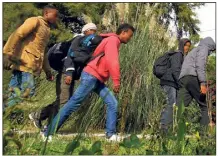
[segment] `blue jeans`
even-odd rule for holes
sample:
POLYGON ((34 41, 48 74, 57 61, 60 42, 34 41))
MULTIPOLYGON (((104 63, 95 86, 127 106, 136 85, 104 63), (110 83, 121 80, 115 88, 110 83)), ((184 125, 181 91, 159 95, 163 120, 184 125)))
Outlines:
POLYGON ((68 102, 61 108, 59 112, 54 118, 48 127, 48 128, 45 133, 46 136, 54 134, 62 125, 68 118, 70 115, 78 109, 82 102, 86 97, 88 95, 93 91, 99 95, 107 105, 107 109, 106 130, 106 135, 109 137, 114 134, 116 133, 117 112, 117 109, 118 103, 115 97, 111 91, 106 87, 104 83, 100 82, 98 79, 91 75, 83 71, 81 77, 81 81, 78 87, 68 102))
POLYGON ((172 123, 173 119, 173 104, 176 104, 177 92, 176 88, 169 86, 165 85, 161 87, 163 88, 163 89, 166 94, 166 98, 167 104, 165 108, 163 110, 161 114, 161 117, 160 122, 161 126, 164 126, 164 128, 167 128, 168 125, 172 123))
POLYGON ((12 76, 9 85, 9 89, 10 93, 8 101, 7 106, 12 106, 22 101, 20 97, 26 92, 28 88, 29 95, 28 95, 29 97, 33 96, 35 92, 35 88, 34 77, 31 73, 19 71, 18 70, 14 70, 12 73, 12 76))

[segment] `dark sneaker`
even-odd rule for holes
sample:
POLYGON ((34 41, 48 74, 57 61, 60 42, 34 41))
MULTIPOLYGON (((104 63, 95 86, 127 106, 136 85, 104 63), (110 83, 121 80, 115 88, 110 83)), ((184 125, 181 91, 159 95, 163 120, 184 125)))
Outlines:
POLYGON ((29 118, 32 122, 33 121, 34 124, 36 128, 37 128, 41 129, 42 125, 41 120, 40 120, 36 117, 36 113, 31 113, 30 115, 29 113, 29 118))

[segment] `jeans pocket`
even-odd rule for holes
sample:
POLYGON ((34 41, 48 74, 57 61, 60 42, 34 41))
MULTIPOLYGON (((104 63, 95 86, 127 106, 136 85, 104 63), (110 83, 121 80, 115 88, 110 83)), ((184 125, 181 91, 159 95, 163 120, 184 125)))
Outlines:
POLYGON ((86 86, 91 86, 96 85, 96 84, 98 80, 93 76, 88 73, 83 71, 81 77, 81 82, 80 83, 86 86))

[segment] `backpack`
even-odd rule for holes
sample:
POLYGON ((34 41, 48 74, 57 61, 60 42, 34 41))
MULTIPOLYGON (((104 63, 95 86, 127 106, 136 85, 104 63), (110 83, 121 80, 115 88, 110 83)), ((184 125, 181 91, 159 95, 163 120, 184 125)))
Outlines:
POLYGON ((100 56, 100 57, 104 56, 104 52, 102 52, 94 56, 93 57, 93 53, 94 51, 101 42, 104 39, 100 36, 96 35, 90 35, 88 36, 84 36, 80 38, 75 39, 72 43, 68 53, 68 56, 72 57, 73 61, 75 65, 74 79, 77 80, 80 78, 83 68, 90 62, 96 58, 100 56))
POLYGON ((64 41, 64 42, 57 43, 50 48, 47 54, 48 55, 48 59, 50 67, 57 71, 63 70, 62 69, 63 65, 63 61, 66 56, 67 56, 68 50, 70 46, 72 41, 76 38, 78 37, 74 37, 74 38, 68 41, 64 41))
POLYGON ((103 38, 100 36, 93 34, 92 35, 86 36, 84 36, 80 38, 74 40, 71 45, 68 55, 72 57, 74 62, 79 65, 85 65, 95 58, 97 57, 92 55, 94 51, 101 42, 103 38))
POLYGON ((51 68, 52 68, 57 71, 58 71, 62 70, 63 66, 63 61, 66 57, 67 55, 72 57, 75 59, 75 63, 82 65, 84 65, 95 58, 97 57, 92 57, 92 54, 97 46, 102 40, 102 37, 95 35, 83 36, 79 35, 75 37, 72 40, 58 43, 51 47, 48 52, 48 60, 51 68), (68 49, 71 47, 72 47, 73 53, 68 49), (94 45, 93 43, 94 41, 94 45))
POLYGON ((166 73, 168 68, 170 68, 170 62, 169 60, 172 55, 178 52, 172 51, 169 52, 167 52, 163 55, 155 60, 153 67, 153 73, 157 78, 161 79, 162 76, 166 73))

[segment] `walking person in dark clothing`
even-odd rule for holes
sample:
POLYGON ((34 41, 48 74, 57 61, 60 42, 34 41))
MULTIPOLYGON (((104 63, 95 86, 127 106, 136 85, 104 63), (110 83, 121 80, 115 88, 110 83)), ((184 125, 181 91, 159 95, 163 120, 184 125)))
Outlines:
POLYGON ((192 50, 186 57, 182 66, 181 73, 179 79, 181 86, 179 90, 177 104, 180 105, 183 103, 186 108, 190 104, 193 98, 195 99, 199 106, 201 111, 201 117, 200 124, 205 126, 209 124, 208 107, 207 108, 206 97, 207 90, 206 85, 206 69, 207 59, 211 52, 215 50, 216 49, 216 45, 214 41, 211 37, 207 37, 203 39, 202 39, 197 47, 192 50))
POLYGON ((179 45, 178 51, 170 57, 169 61, 170 67, 166 70, 165 74, 161 77, 160 82, 160 84, 162 88, 166 94, 167 97, 166 98, 167 104, 165 108, 163 110, 161 114, 160 125, 161 125, 161 129, 165 131, 168 129, 169 124, 173 123, 172 122, 173 116, 173 104, 177 103, 176 102, 177 94, 179 87, 179 77, 184 57, 189 51, 191 45, 191 41, 188 39, 185 38, 180 40, 179 45))
MULTIPOLYGON (((61 106, 67 102, 72 95, 73 93, 75 82, 75 77, 76 73, 74 72, 69 73, 72 75, 67 74, 67 67, 63 66, 56 76, 56 100, 52 103, 47 106, 44 107, 40 110, 36 112, 31 112, 33 113, 29 114, 29 118, 33 121, 34 125, 38 128, 42 128, 42 121, 47 119, 51 118, 57 114, 61 106)), ((88 23, 83 27, 82 32, 84 34, 80 34, 80 36, 87 35, 95 34, 97 30, 97 29, 96 25, 92 23, 88 23)), ((68 49, 65 50, 68 51, 68 49)))

